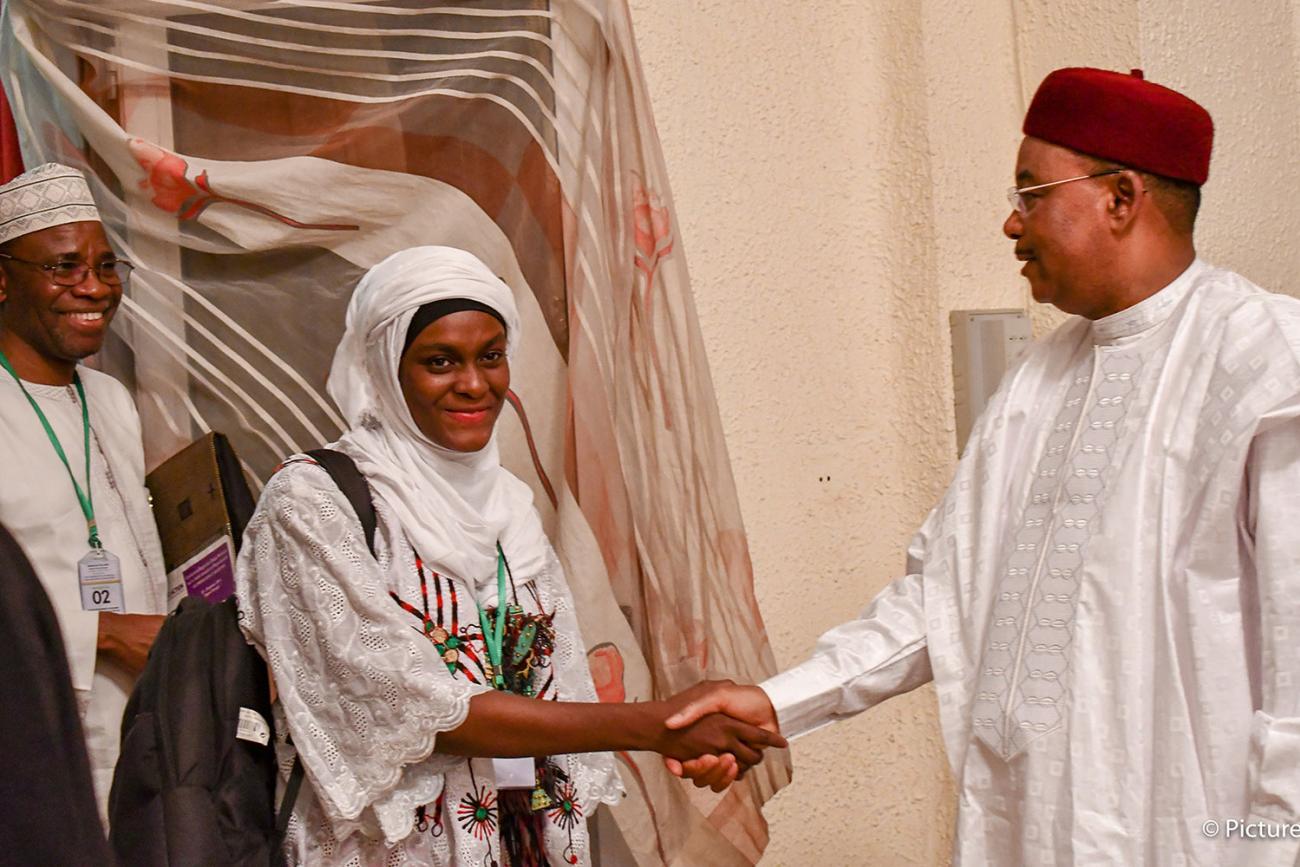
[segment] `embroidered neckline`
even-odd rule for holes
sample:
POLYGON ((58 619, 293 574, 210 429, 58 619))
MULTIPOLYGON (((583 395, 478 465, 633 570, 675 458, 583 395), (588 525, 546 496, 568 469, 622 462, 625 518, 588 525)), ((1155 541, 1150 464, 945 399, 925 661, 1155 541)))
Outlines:
MULTIPOLYGON (((35 383, 22 379, 22 386, 34 397, 45 399, 50 399, 68 403, 76 403, 75 393, 72 385, 58 385, 35 383)), ((11 377, 4 380, 11 385, 15 384, 11 377)))
POLYGON ((1187 294, 1195 280, 1208 267, 1200 259, 1196 259, 1188 268, 1166 286, 1142 301, 1124 310, 1091 322, 1091 332, 1096 343, 1100 345, 1110 345, 1136 337, 1163 323, 1187 294))

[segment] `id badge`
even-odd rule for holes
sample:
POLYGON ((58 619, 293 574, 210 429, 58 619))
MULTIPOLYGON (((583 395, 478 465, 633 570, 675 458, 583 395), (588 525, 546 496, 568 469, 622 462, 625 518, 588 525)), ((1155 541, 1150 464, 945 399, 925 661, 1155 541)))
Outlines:
POLYGON ((497 790, 516 789, 533 789, 536 785, 535 763, 533 757, 522 757, 518 758, 492 758, 497 790))
POLYGON ((122 579, 119 559, 109 551, 97 547, 88 552, 78 563, 78 571, 82 605, 84 611, 107 611, 125 614, 122 579))

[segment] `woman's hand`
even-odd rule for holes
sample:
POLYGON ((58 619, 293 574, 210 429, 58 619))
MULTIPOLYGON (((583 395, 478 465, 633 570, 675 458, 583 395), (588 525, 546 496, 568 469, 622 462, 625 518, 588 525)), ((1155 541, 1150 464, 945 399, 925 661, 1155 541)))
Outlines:
POLYGON ((745 770, 761 761, 763 750, 772 746, 783 747, 787 744, 780 735, 752 725, 721 713, 711 713, 684 727, 676 730, 664 728, 659 741, 655 746, 656 751, 669 758, 685 761, 707 755, 711 756, 732 755, 745 770))
MULTIPOLYGON (((765 692, 757 687, 736 684, 729 680, 703 682, 680 693, 668 701, 678 709, 666 720, 665 725, 672 729, 681 729, 705 718, 706 714, 728 714, 752 724, 776 736, 779 741, 771 745, 784 747, 788 744, 780 737, 776 714, 765 692)), ((708 787, 718 793, 745 774, 750 766, 729 753, 707 753, 685 760, 666 755, 665 764, 674 775, 691 779, 697 787, 708 787)))

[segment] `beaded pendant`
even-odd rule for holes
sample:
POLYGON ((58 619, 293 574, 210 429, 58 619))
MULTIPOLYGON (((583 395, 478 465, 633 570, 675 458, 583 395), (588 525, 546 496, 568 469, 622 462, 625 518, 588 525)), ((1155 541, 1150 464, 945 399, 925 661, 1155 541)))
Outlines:
POLYGON ((501 672, 493 670, 489 677, 497 687, 525 697, 535 697, 540 684, 539 673, 550 665, 550 658, 554 651, 555 643, 553 616, 543 613, 529 614, 516 604, 510 604, 506 610, 506 621, 501 672))
POLYGON ((447 666, 452 674, 456 673, 460 655, 461 639, 451 635, 443 628, 435 624, 432 620, 426 619, 424 625, 424 631, 447 666))

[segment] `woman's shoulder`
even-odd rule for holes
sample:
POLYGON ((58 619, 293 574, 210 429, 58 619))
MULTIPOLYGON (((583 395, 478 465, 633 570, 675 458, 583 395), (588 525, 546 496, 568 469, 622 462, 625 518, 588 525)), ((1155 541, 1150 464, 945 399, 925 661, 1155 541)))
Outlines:
POLYGON ((258 510, 265 520, 283 523, 305 523, 311 525, 349 527, 354 524, 359 531, 360 524, 344 493, 326 470, 306 455, 294 455, 285 461, 272 475, 265 485, 258 503, 258 510))
POLYGON ((341 492, 323 467, 310 457, 304 454, 295 454, 286 459, 274 472, 265 486, 262 498, 301 498, 325 494, 342 496, 341 492))
POLYGON ((351 501, 328 471, 307 454, 290 456, 277 470, 264 487, 257 509, 263 520, 295 524, 308 529, 311 535, 338 541, 348 536, 350 546, 387 569, 392 557, 399 556, 406 544, 401 527, 377 491, 370 490, 375 525, 373 540, 367 537, 358 509, 360 505, 351 501))

